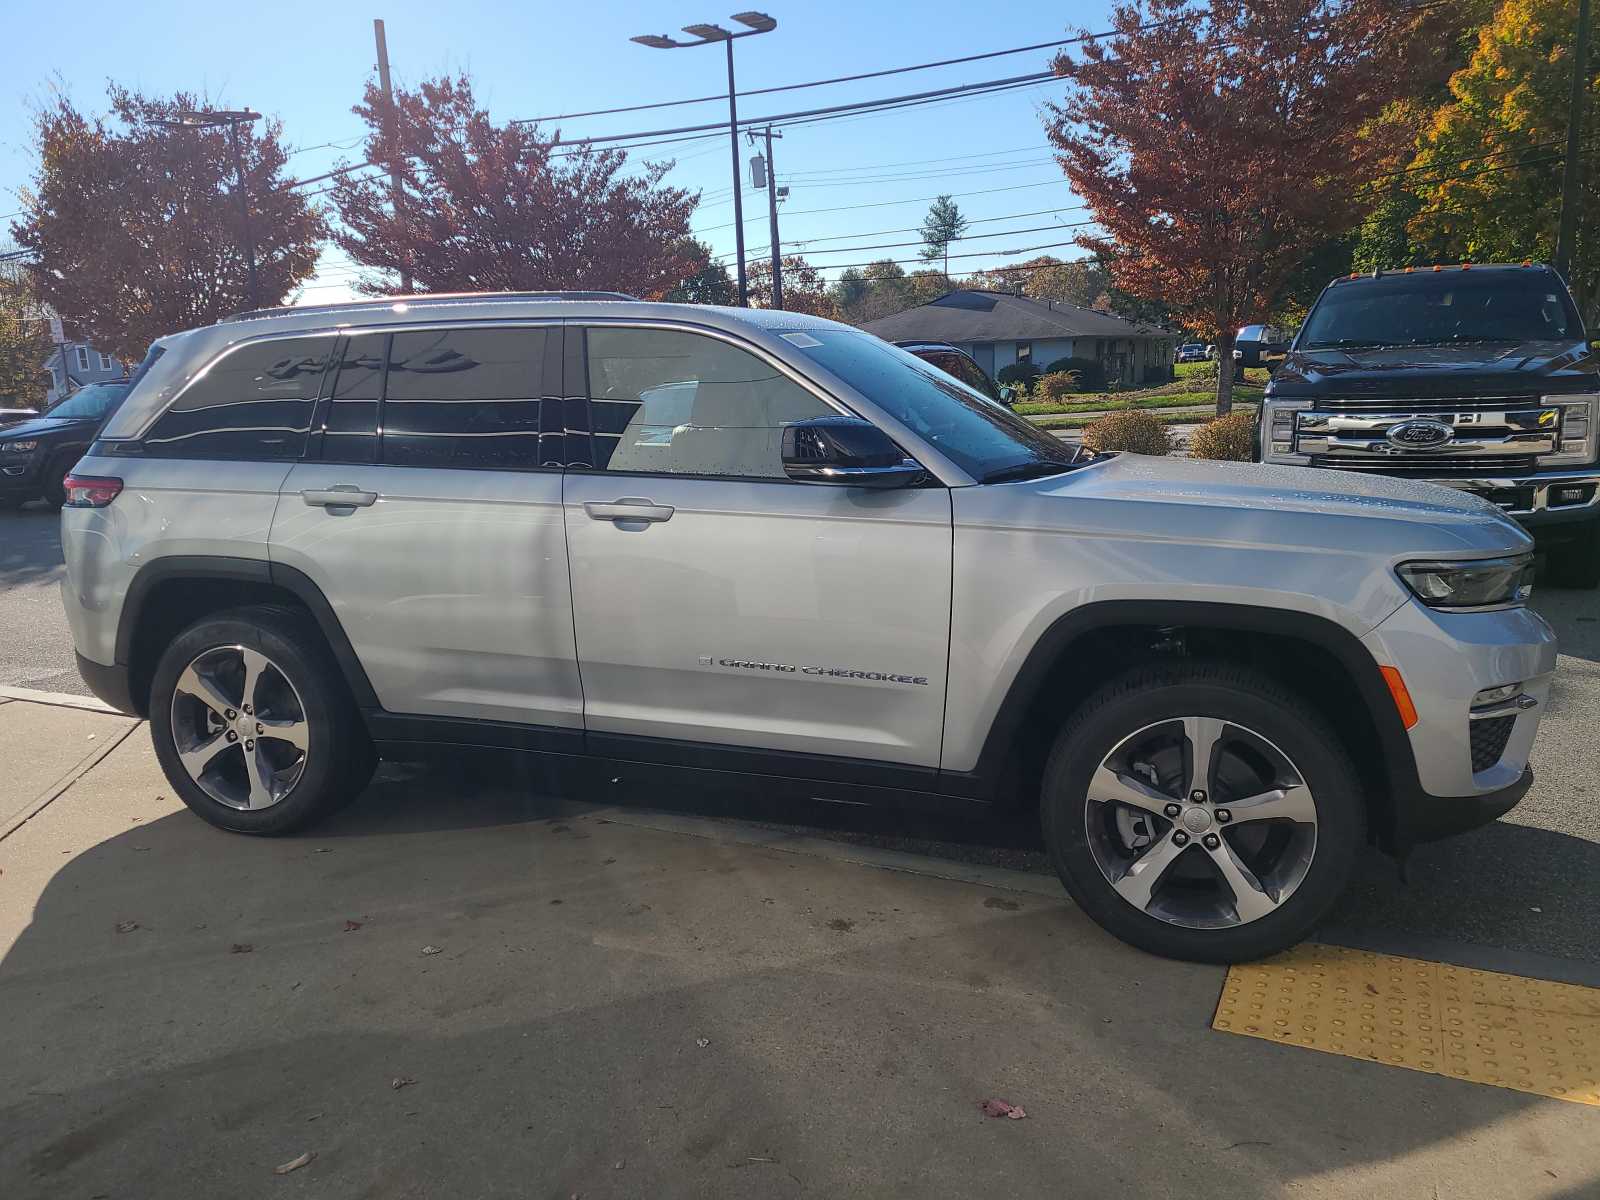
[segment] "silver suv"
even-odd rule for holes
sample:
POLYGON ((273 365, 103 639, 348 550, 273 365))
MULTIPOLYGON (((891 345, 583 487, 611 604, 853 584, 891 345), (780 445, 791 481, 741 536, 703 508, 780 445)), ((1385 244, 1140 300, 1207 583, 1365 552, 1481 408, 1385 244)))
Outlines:
POLYGON ((257 312, 160 341, 125 402, 67 482, 64 598, 85 680, 115 707, 148 716, 157 754, 178 795, 203 819, 240 833, 279 834, 304 826, 365 786, 377 760, 430 743, 519 749, 558 767, 653 774, 695 787, 738 781, 765 794, 981 811, 1037 803, 1049 855, 1073 899, 1111 932, 1160 954, 1215 961, 1248 960, 1294 943, 1330 910, 1366 841, 1394 850, 1504 814, 1532 784, 1527 762, 1557 656, 1552 630, 1525 606, 1529 537, 1485 500, 1428 484, 1346 473, 1078 452, 918 358, 858 330, 802 315, 599 299, 487 294, 257 312))

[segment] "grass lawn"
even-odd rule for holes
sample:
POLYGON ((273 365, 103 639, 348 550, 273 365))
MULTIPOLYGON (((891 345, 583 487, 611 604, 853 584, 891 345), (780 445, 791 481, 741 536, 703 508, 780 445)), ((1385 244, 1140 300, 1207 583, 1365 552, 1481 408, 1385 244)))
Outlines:
MULTIPOLYGON (((1018 401, 1014 410, 1025 416, 1110 411, 1129 408, 1142 409, 1164 409, 1215 405, 1215 393, 1208 391, 1150 389, 1140 392, 1127 392, 1059 402, 1047 401, 1018 401)), ((1260 402, 1262 388, 1236 384, 1233 395, 1236 404, 1254 404, 1260 402)))
MULTIPOLYGON (((1072 429, 1086 427, 1099 418, 1079 413, 1058 413, 1029 415, 1030 420, 1039 427, 1047 429, 1072 429)), ((1181 424, 1202 423, 1211 417, 1211 413, 1173 412, 1157 411, 1151 415, 1164 424, 1181 424)), ((1256 405, 1248 402, 1242 403, 1236 401, 1234 411, 1254 412, 1256 405)), ((1215 397, 1207 397, 1207 403, 1213 401, 1215 397)))

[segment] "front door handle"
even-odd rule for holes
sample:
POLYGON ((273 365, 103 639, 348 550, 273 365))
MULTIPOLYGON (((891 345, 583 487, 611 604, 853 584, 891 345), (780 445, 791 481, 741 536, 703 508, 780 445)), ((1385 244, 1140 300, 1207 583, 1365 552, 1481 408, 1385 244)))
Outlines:
POLYGON ((661 523, 670 520, 676 510, 670 505, 657 505, 647 499, 628 497, 609 503, 586 502, 583 507, 591 519, 618 522, 636 522, 661 523))
POLYGON ((365 507, 373 505, 379 497, 377 492, 360 490, 352 485, 338 484, 325 489, 305 489, 300 493, 305 504, 310 506, 331 507, 365 507))

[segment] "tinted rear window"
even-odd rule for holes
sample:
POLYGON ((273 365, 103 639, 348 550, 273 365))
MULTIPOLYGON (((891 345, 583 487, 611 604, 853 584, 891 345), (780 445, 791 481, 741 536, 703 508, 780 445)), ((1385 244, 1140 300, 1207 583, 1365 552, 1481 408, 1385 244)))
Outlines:
POLYGON ((323 375, 336 339, 331 337, 271 339, 239 347, 212 363, 178 398, 144 438, 145 454, 167 457, 275 460, 299 458, 303 453, 323 375))

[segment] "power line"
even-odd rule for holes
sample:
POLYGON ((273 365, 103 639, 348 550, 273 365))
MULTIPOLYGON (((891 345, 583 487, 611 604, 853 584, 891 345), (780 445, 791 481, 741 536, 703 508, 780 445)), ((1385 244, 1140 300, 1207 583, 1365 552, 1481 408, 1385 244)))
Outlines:
MULTIPOLYGON (((784 215, 791 217, 819 213, 826 213, 911 204, 934 200, 939 196, 924 196, 899 200, 871 202, 806 210, 791 210, 784 215)), ((1053 185, 1066 185, 1064 178, 1047 181, 949 194, 953 199, 981 195, 986 195, 1053 185)), ((724 224, 690 231, 698 235, 732 227, 732 221, 724 224)))

